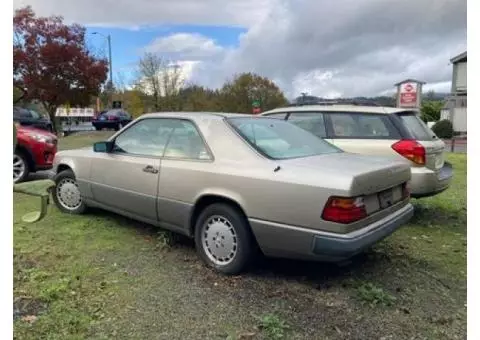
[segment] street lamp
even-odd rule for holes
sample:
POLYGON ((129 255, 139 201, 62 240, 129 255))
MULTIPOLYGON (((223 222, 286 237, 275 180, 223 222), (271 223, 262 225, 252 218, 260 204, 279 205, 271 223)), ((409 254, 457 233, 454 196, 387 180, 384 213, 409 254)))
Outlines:
POLYGON ((99 32, 92 32, 93 35, 100 35, 107 39, 108 44, 109 56, 109 78, 110 76, 109 83, 109 91, 110 93, 113 87, 113 78, 112 61, 111 42, 111 38, 110 34, 106 35, 103 34, 99 32))

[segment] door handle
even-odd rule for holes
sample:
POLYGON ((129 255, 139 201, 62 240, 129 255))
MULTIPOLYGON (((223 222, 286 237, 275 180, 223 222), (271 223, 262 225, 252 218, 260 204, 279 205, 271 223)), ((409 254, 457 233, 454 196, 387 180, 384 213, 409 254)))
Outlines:
POLYGON ((148 165, 142 169, 145 172, 156 174, 158 173, 158 169, 157 169, 150 165, 148 165))

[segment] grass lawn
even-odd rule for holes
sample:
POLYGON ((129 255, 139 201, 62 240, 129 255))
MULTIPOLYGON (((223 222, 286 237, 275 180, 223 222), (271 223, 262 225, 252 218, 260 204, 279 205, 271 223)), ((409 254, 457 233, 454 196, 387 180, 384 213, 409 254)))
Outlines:
MULTIPOLYGON (((14 338, 20 339, 342 339, 466 339, 466 163, 467 155, 449 154, 448 159, 455 168, 454 183, 449 190, 435 197, 415 201, 416 215, 409 225, 403 228, 369 252, 342 266, 281 260, 262 260, 248 273, 235 277, 221 276, 204 267, 197 258, 192 242, 172 237, 167 233, 109 213, 93 211, 83 216, 62 215, 53 205, 44 220, 36 224, 25 224, 20 219, 24 213, 37 209, 37 199, 19 194, 14 194, 14 338)), ((109 133, 100 132, 60 139, 60 149, 84 146, 105 138, 109 133)))

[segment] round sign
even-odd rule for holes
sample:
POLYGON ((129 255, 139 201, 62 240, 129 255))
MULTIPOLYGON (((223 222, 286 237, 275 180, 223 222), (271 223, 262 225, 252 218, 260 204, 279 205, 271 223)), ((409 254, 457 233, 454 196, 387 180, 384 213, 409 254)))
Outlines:
POLYGON ((405 89, 407 92, 411 92, 413 90, 413 86, 411 84, 407 84, 405 85, 405 89))

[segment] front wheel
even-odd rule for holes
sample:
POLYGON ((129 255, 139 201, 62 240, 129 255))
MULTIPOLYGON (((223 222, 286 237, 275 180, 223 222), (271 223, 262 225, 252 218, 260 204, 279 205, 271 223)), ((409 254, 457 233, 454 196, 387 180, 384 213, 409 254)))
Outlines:
POLYGON ((27 159, 24 153, 18 150, 14 152, 13 157, 13 182, 15 183, 19 183, 25 180, 28 176, 30 171, 29 172, 29 167, 27 159))
POLYGON ((221 203, 217 203, 206 207, 200 215, 196 223, 195 232, 195 244, 200 257, 207 265, 224 274, 237 274, 244 270, 250 263, 254 256, 255 242, 246 218, 235 208, 229 205, 221 203))
POLYGON ((54 180, 56 184, 55 188, 53 192, 53 199, 58 208, 62 211, 67 213, 74 214, 80 214, 84 213, 87 207, 83 201, 79 187, 76 181, 75 176, 72 170, 64 170, 56 175, 54 180))

